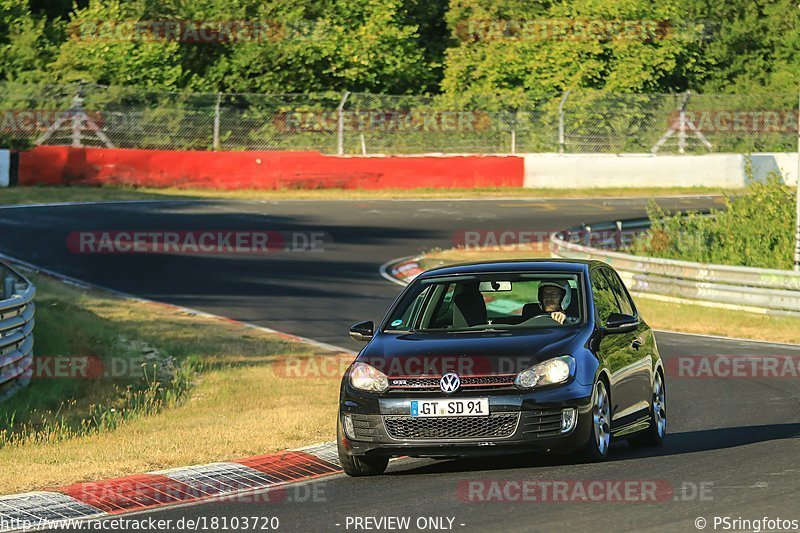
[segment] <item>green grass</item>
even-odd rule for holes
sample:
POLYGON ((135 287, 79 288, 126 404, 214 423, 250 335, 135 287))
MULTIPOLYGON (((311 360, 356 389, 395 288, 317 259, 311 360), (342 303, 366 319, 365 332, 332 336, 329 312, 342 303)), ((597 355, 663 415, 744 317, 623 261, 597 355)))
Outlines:
POLYGON ((51 488, 71 483, 271 452, 332 439, 335 434, 335 417, 339 379, 351 356, 326 353, 313 347, 222 320, 200 317, 169 307, 121 299, 100 291, 79 289, 44 276, 31 276, 38 288, 35 357, 93 355, 108 363, 130 362, 131 376, 94 379, 78 377, 34 379, 29 387, 0 406, 0 494, 51 488), (294 376, 282 371, 286 361, 309 364, 310 371, 294 376), (317 373, 321 362, 331 363, 317 373))
POLYGON ((736 193, 736 191, 700 187, 694 188, 643 188, 639 189, 623 188, 591 189, 527 189, 512 187, 465 189, 389 189, 373 191, 350 189, 298 190, 294 189, 278 190, 248 190, 220 191, 203 189, 103 187, 71 186, 31 186, 0 189, 0 205, 61 202, 129 200, 179 199, 286 200, 371 200, 406 198, 491 198, 510 197, 529 198, 618 197, 652 197, 678 195, 720 194, 724 192, 736 193))

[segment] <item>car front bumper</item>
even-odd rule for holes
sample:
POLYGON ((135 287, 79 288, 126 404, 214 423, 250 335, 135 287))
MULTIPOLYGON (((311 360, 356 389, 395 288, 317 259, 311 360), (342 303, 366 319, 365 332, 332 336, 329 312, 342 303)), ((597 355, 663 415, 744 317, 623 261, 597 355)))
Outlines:
POLYGON ((497 416, 509 421, 498 434, 487 433, 485 424, 473 417, 422 419, 409 417, 411 400, 445 398, 440 395, 412 395, 390 394, 378 396, 360 393, 347 386, 342 390, 338 422, 343 436, 341 444, 347 454, 365 456, 391 456, 440 457, 473 456, 529 452, 569 452, 584 445, 590 437, 593 425, 592 414, 592 387, 573 382, 564 386, 528 392, 516 391, 470 392, 452 396, 452 398, 489 398, 490 417, 497 416), (566 432, 553 423, 565 409, 575 409, 576 423, 566 432))

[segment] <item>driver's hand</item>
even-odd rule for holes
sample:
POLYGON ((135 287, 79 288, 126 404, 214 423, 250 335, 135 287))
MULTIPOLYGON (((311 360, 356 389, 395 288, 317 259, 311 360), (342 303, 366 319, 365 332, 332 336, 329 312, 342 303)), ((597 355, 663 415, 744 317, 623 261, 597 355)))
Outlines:
POLYGON ((561 312, 554 312, 550 314, 551 318, 556 321, 560 324, 563 325, 567 317, 566 317, 565 313, 561 312))

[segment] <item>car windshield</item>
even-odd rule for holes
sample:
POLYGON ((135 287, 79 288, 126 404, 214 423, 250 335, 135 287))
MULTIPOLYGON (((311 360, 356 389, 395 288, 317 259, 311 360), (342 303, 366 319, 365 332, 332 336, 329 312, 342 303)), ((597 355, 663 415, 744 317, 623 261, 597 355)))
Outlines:
POLYGON ((543 273, 533 273, 456 276, 424 279, 415 281, 393 311, 384 327, 385 332, 460 332, 565 327, 580 323, 583 319, 583 299, 577 274, 547 272, 543 273))

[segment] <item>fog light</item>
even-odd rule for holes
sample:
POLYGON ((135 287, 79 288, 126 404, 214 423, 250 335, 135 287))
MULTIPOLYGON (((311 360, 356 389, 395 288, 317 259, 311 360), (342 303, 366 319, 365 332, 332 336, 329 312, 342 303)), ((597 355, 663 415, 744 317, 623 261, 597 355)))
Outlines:
POLYGON ((577 419, 577 410, 574 408, 568 408, 563 410, 562 409, 561 433, 567 433, 571 431, 575 427, 577 419))
POLYGON ((350 439, 354 439, 354 428, 352 418, 350 415, 344 415, 344 429, 346 437, 350 439))

